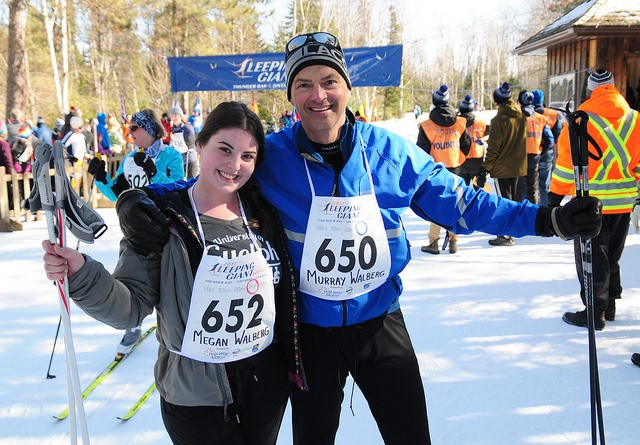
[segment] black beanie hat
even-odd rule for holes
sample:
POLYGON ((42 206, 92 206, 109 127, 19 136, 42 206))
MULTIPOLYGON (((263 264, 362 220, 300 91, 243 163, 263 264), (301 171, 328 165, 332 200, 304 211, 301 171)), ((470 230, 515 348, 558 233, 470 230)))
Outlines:
POLYGON ((504 103, 511 98, 512 92, 509 83, 505 82, 499 88, 494 91, 493 95, 494 101, 498 104, 504 103))
POLYGON ((446 84, 442 84, 432 95, 433 104, 437 106, 444 104, 449 103, 450 97, 448 86, 446 84))
POLYGON ((463 100, 459 103, 458 108, 460 113, 465 113, 472 112, 476 109, 475 108, 471 94, 467 94, 463 100))
POLYGON ((523 90, 519 93, 518 98, 518 103, 521 105, 525 106, 532 105, 533 103, 534 97, 533 93, 527 90, 523 90))
POLYGON ((285 72, 287 92, 287 99, 291 100, 291 87, 297 73, 307 66, 318 65, 324 65, 335 69, 345 80, 350 91, 352 87, 343 51, 337 38, 329 33, 320 32, 297 35, 287 43, 285 51, 285 72), (302 42, 296 45, 297 40, 302 42))

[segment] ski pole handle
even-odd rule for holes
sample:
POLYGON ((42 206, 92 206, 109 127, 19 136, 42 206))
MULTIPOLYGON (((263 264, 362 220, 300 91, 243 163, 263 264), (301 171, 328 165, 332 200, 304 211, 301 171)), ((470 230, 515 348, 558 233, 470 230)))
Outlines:
POLYGON ((579 110, 574 113, 567 112, 567 117, 569 136, 572 164, 574 168, 574 179, 577 197, 588 196, 588 159, 589 155, 587 143, 587 125, 589 117, 587 113, 579 110))

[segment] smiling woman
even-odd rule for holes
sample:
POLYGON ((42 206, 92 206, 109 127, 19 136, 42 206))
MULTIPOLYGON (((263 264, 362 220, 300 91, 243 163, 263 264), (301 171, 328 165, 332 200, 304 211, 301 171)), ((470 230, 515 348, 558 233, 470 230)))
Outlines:
MULTIPOLYGON (((290 391, 288 374, 300 385, 303 380, 295 322, 294 282, 277 215, 260 194, 252 174, 264 158, 265 142, 261 120, 246 105, 238 102, 223 102, 209 114, 196 140, 203 170, 192 188, 171 191, 156 201, 157 220, 172 227, 151 250, 142 251, 127 241, 121 242, 120 259, 112 276, 98 262, 74 250, 43 243, 45 269, 49 278, 55 280, 68 270, 71 298, 96 319, 115 327, 139 323, 155 309, 157 313, 159 349, 155 372, 156 385, 161 397, 161 413, 166 430, 174 443, 236 443, 275 445, 290 391)), ((148 217, 129 208, 130 197, 143 195, 142 190, 130 190, 121 195, 117 207, 121 221, 148 217)), ((148 131, 150 123, 138 119, 134 138, 148 131)), ((145 236, 151 223, 145 220, 136 236, 145 236)))

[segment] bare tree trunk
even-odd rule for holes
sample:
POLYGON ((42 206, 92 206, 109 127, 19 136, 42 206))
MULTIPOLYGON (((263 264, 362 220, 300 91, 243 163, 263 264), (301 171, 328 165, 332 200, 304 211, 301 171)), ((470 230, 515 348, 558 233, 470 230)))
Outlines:
POLYGON ((27 74, 26 59, 26 34, 27 12, 27 0, 11 0, 9 4, 9 29, 8 38, 9 42, 8 51, 7 86, 6 107, 6 115, 8 116, 11 110, 16 108, 24 112, 26 105, 26 78, 27 74))
POLYGON ((483 48, 481 56, 481 61, 480 84, 480 100, 479 105, 480 109, 485 110, 485 80, 486 58, 486 50, 483 48))
POLYGON ((59 4, 61 16, 61 33, 62 51, 61 49, 62 57, 62 83, 61 81, 62 89, 62 107, 65 113, 69 111, 69 38, 68 33, 67 10, 67 0, 60 0, 59 4))
POLYGON ((98 69, 96 65, 95 60, 93 49, 89 49, 89 61, 93 77, 94 89, 96 93, 96 102, 97 100, 96 106, 99 111, 104 111, 101 91, 99 79, 98 69))
POLYGON ((131 92, 133 96, 133 110, 130 109, 127 114, 131 114, 132 115, 139 110, 138 105, 137 93, 136 86, 135 77, 133 71, 132 65, 130 62, 128 65, 129 69, 129 73, 131 81, 131 92))
POLYGON ((401 73, 400 90, 400 95, 399 104, 397 112, 397 117, 402 119, 403 115, 404 103, 404 87, 403 76, 401 73))
MULTIPOLYGON (((119 96, 120 96, 120 100, 121 116, 124 112, 124 110, 122 110, 123 106, 122 108, 123 93, 121 90, 119 83, 118 72, 117 66, 115 66, 112 72, 113 78, 114 79, 115 91, 117 91, 119 96)), ((122 117, 124 121, 124 116, 122 116, 122 117)))
POLYGON ((28 52, 25 52, 25 58, 26 80, 26 107, 25 111, 27 116, 34 116, 36 112, 35 107, 35 95, 31 87, 29 62, 28 59, 28 52))
POLYGON ((133 89, 134 111, 134 112, 129 114, 133 114, 138 111, 139 111, 139 107, 137 95, 137 91, 135 87, 133 89))
POLYGON ((58 104, 58 109, 60 113, 64 113, 66 111, 63 107, 62 94, 61 90, 59 73, 54 41, 53 28, 54 22, 53 18, 49 14, 49 5, 46 0, 42 0, 42 12, 44 17, 44 21, 47 34, 47 38, 52 69, 57 102, 58 104))

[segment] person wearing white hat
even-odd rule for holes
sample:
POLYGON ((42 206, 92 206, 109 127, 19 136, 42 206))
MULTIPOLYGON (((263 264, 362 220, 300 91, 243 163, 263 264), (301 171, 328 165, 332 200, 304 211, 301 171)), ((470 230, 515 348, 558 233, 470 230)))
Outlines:
POLYGON ((198 157, 196 150, 195 142, 196 138, 194 128, 188 123, 184 121, 184 111, 178 106, 170 108, 171 134, 171 138, 170 145, 181 153, 187 178, 196 178, 200 172, 198 157))
POLYGON ((72 178, 72 184, 77 193, 79 193, 82 181, 84 161, 90 158, 89 154, 87 153, 86 140, 82 133, 83 121, 81 117, 73 115, 70 119, 70 131, 63 137, 62 141, 66 149, 68 159, 73 168, 72 178))

